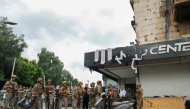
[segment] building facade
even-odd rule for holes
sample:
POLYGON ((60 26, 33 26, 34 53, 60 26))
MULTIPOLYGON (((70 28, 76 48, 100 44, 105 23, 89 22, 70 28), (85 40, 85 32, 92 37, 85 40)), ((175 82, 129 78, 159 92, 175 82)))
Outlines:
POLYGON ((190 0, 130 0, 131 5, 134 11, 134 20, 131 22, 134 29, 136 33, 136 42, 139 44, 145 44, 152 43, 161 42, 169 40, 174 40, 183 38, 190 37, 190 10, 190 0))
POLYGON ((85 52, 85 57, 84 66, 88 67, 89 69, 100 73, 115 81, 120 85, 126 85, 124 86, 132 91, 132 96, 135 96, 135 83, 141 83, 144 90, 144 96, 163 96, 167 95, 182 96, 190 96, 190 37, 190 0, 130 0, 131 5, 134 11, 134 19, 131 23, 136 33, 136 44, 130 46, 114 48, 115 49, 107 48, 86 53, 85 52))

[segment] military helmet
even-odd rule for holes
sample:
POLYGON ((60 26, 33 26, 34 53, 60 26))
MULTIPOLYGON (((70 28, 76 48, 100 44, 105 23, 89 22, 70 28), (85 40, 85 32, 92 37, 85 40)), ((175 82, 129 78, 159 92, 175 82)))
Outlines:
POLYGON ((81 84, 83 84, 82 81, 79 81, 78 85, 81 84))
POLYGON ((37 81, 38 82, 44 80, 42 78, 38 78, 37 81))
POLYGON ((100 84, 101 82, 101 80, 99 80, 98 79, 97 84, 100 84))
POLYGON ((91 88, 93 84, 94 84, 96 83, 92 82, 90 84, 91 88))
POLYGON ((53 80, 49 79, 46 81, 49 82, 49 81, 52 82, 52 81, 53 80))
POLYGON ((17 76, 16 75, 12 75, 11 78, 17 78, 17 76))
POLYGON ((142 84, 138 83, 135 85, 141 87, 141 85, 142 84))
POLYGON ((67 85, 67 81, 63 81, 63 85, 64 84, 66 83, 67 85))

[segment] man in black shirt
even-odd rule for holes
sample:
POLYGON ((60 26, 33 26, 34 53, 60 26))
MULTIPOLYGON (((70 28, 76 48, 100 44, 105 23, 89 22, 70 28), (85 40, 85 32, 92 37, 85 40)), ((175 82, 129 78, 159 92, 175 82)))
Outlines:
POLYGON ((88 105, 89 99, 88 91, 89 87, 88 89, 88 84, 85 84, 85 89, 84 87, 85 91, 83 98, 83 109, 88 109, 88 105))

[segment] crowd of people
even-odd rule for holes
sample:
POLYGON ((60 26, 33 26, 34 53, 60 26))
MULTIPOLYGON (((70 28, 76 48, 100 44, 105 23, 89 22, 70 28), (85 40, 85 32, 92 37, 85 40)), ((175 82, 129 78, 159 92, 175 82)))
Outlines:
MULTIPOLYGON (((45 99, 45 108, 48 109, 61 109, 64 102, 64 105, 65 109, 68 109, 68 97, 72 95, 72 108, 75 109, 92 109, 92 108, 96 102, 100 99, 104 88, 102 87, 102 83, 100 80, 95 83, 96 82, 91 82, 90 85, 90 89, 86 83, 84 87, 82 82, 78 82, 78 86, 72 89, 67 85, 67 81, 63 81, 62 85, 57 85, 56 87, 52 84, 52 80, 48 79, 47 84, 44 88, 43 85, 43 80, 42 78, 38 78, 36 83, 32 88, 32 86, 28 89, 29 88, 20 85, 20 88, 18 85, 15 80, 16 80, 16 75, 12 75, 10 81, 7 81, 3 87, 6 91, 5 105, 5 109, 14 109, 18 104, 23 102, 24 105, 20 105, 20 106, 24 106, 24 109, 42 109, 42 95, 44 95, 45 99), (19 96, 17 102, 15 102, 15 95, 19 96), (27 102, 26 101, 26 90, 27 92, 27 97, 29 98, 27 102)), ((112 84, 108 84, 107 89, 109 89, 108 95, 110 100, 108 102, 108 109, 111 109, 111 103, 119 101, 123 101, 127 99, 126 98, 127 93, 123 85, 120 90, 118 87, 112 88, 112 84)), ((141 106, 143 91, 139 83, 137 86, 136 99, 137 97, 137 109, 141 109, 141 106)))

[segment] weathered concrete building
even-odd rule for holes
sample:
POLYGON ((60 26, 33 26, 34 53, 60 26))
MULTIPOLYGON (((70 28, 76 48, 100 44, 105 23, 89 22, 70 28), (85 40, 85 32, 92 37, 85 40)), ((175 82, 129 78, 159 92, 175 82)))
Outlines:
POLYGON ((160 42, 170 40, 174 40, 183 38, 188 37, 190 37, 190 0, 130 0, 131 5, 134 11, 134 20, 132 21, 132 25, 136 33, 136 40, 138 44, 143 44, 160 42))
MULTIPOLYGON (((131 5, 134 11, 134 19, 131 23, 136 33, 136 42, 140 45, 168 41, 182 39, 190 37, 190 0, 130 0, 131 5)), ((172 58, 167 58, 156 60, 151 60, 144 62, 139 60, 139 64, 143 65, 153 63, 163 63, 154 66, 150 66, 139 67, 139 71, 140 81, 143 85, 145 90, 145 96, 163 95, 167 95, 172 94, 170 95, 185 96, 190 96, 189 89, 190 91, 190 86, 185 83, 189 82, 190 76, 190 66, 189 62, 183 63, 183 61, 187 60, 188 56, 184 57, 177 57, 172 58), (175 64, 171 63, 174 62, 175 64), (149 90, 154 89, 156 90, 149 90)))
POLYGON ((88 67, 91 70, 96 71, 116 81, 120 85, 124 85, 132 90, 132 95, 134 96, 136 90, 135 85, 137 83, 141 83, 144 90, 144 96, 162 96, 166 95, 183 96, 190 96, 190 37, 190 0, 130 0, 131 5, 134 11, 134 19, 131 23, 136 33, 136 44, 132 44, 131 46, 114 48, 103 49, 85 53, 85 57, 84 66, 88 67))

